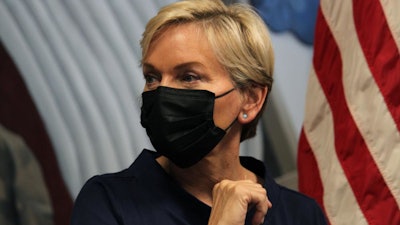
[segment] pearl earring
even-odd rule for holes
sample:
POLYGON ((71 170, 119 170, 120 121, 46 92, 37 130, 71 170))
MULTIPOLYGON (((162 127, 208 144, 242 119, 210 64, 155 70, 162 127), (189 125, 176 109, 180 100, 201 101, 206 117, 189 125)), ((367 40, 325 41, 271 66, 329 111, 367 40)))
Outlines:
POLYGON ((245 119, 247 119, 248 115, 245 113, 243 113, 242 117, 245 119))

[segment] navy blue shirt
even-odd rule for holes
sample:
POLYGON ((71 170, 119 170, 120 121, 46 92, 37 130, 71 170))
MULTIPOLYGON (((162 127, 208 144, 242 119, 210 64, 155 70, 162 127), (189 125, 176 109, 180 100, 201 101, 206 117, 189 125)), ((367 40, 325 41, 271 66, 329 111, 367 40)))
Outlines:
MULTIPOLYGON (((168 225, 172 224, 203 225, 207 224, 211 212, 211 208, 181 188, 163 169, 155 160, 160 154, 145 149, 130 167, 120 172, 96 176, 87 181, 76 199, 70 225, 139 225, 154 224, 168 225)), ((267 213, 264 224, 277 225, 319 225, 326 224, 325 218, 321 210, 314 200, 299 193, 278 185, 267 172, 264 164, 260 161, 250 157, 241 157, 242 165, 264 179, 268 197, 273 206, 267 213)), ((249 210, 245 223, 250 225, 253 212, 249 210)))

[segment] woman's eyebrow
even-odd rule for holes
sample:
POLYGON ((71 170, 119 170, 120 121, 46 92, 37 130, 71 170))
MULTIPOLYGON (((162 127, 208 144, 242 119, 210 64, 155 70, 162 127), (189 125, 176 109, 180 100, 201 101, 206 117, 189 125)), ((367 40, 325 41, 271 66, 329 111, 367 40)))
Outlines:
POLYGON ((174 69, 176 71, 189 68, 198 67, 204 67, 204 65, 198 62, 192 61, 194 62, 186 62, 175 66, 174 69))
POLYGON ((146 63, 142 63, 144 64, 142 65, 143 69, 156 69, 155 66, 151 65, 153 64, 148 63, 144 62, 146 63))
MULTIPOLYGON (((173 67, 174 72, 175 71, 178 71, 186 69, 195 67, 198 68, 203 68, 205 67, 202 63, 194 61, 189 61, 191 62, 187 62, 179 64, 173 67)), ((146 62, 145 61, 142 65, 142 68, 145 70, 152 70, 159 71, 159 69, 157 69, 157 67, 150 63, 146 62)))

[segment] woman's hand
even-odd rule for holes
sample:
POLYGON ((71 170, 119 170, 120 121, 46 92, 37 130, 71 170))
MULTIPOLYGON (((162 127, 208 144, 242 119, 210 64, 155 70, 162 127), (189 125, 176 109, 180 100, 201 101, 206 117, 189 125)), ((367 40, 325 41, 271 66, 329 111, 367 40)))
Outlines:
POLYGON ((254 225, 258 225, 264 223, 264 218, 268 210, 272 206, 271 202, 267 199, 266 191, 260 184, 247 180, 236 181, 224 180, 215 185, 213 189, 213 202, 211 214, 209 220, 209 225, 244 225, 246 216, 249 206, 255 207, 255 213, 251 223, 254 225))

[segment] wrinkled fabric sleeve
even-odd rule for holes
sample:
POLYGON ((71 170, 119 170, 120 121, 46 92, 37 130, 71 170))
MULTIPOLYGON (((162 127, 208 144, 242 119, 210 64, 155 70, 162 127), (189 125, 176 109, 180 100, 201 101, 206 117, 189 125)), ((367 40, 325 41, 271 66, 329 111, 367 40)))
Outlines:
POLYGON ((18 134, 12 133, 0 124, 0 225, 53 225, 53 211, 50 198, 41 170, 39 163, 23 139, 18 134))

